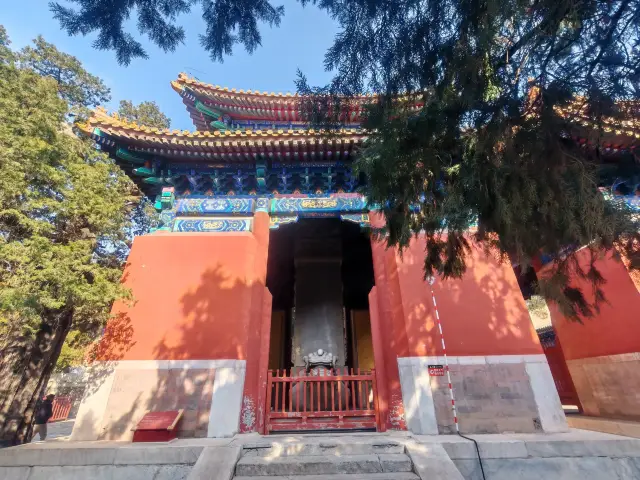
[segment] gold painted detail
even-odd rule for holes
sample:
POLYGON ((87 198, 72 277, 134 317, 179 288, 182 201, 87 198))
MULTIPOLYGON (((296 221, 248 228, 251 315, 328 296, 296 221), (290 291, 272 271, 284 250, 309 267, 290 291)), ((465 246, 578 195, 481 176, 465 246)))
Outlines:
POLYGON ((203 229, 208 230, 219 230, 223 228, 224 223, 221 221, 203 221, 203 229))
POLYGON ((337 199, 305 199, 301 201, 301 207, 307 209, 321 209, 336 208, 338 204, 337 199))

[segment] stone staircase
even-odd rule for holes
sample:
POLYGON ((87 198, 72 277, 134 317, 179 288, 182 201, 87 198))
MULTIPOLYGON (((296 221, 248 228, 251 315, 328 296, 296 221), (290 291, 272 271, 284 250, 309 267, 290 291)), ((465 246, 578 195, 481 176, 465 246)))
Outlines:
POLYGON ((234 480, 241 480, 380 480, 420 480, 414 472, 411 460, 405 452, 405 446, 393 442, 381 441, 369 443, 347 443, 326 441, 317 443, 298 443, 244 444, 243 454, 236 466, 234 480))

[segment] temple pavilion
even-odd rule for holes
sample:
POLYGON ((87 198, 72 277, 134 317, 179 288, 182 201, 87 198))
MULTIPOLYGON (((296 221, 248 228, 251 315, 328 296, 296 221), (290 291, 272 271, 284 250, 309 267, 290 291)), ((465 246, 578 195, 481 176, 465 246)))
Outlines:
MULTIPOLYGON (((193 122, 194 131, 163 130, 134 124, 98 108, 81 129, 120 165, 154 203, 161 219, 158 229, 134 240, 123 277, 135 300, 117 302, 100 344, 99 356, 88 372, 89 385, 72 434, 74 440, 131 439, 131 429, 147 411, 184 409, 179 436, 225 437, 240 432, 409 430, 421 434, 565 431, 567 424, 554 379, 557 368, 547 357, 531 319, 513 267, 485 255, 480 247, 473 247, 468 271, 462 279, 426 283, 422 277, 424 238, 418 237, 402 255, 367 236, 368 225, 381 226, 382 219, 357 191, 366 179, 354 174, 353 161, 367 135, 358 127, 367 96, 352 99, 345 126, 328 137, 308 127, 301 117, 299 96, 221 88, 181 74, 170 86, 179 94, 193 122)), ((581 346, 593 331, 577 330, 551 308, 552 323, 566 353, 561 358, 584 409, 605 414, 616 409, 603 400, 589 379, 612 362, 628 362, 637 379, 640 337, 621 340, 640 304, 638 292, 622 262, 603 257, 603 268, 610 273, 616 300, 600 311, 609 328, 598 333, 604 345, 581 346)), ((640 129, 635 113, 628 122, 607 124, 606 155, 634 157, 640 129)), ((576 134, 588 149, 593 141, 588 117, 577 105, 562 112, 575 118, 576 134)), ((626 180, 609 191, 637 206, 637 186, 626 180)))

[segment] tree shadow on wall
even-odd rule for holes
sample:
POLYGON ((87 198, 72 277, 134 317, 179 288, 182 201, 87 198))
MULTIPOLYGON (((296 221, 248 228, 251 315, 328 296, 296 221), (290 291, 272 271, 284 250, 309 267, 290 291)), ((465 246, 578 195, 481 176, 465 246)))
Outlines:
POLYGON ((93 394, 101 387, 104 382, 113 372, 119 360, 123 359, 127 351, 131 349, 136 343, 133 339, 133 334, 134 330, 129 315, 125 312, 119 312, 111 317, 108 321, 101 339, 90 348, 87 354, 87 362, 85 378, 86 381, 84 394, 85 396, 93 394))
MULTIPOLYGON (((196 360, 223 359, 246 359, 245 343, 249 309, 237 308, 251 302, 253 288, 259 286, 228 274, 223 266, 218 265, 208 269, 202 274, 198 285, 184 293, 181 298, 182 321, 179 326, 165 333, 153 350, 153 358, 157 359, 157 364, 152 368, 135 367, 117 370, 111 390, 100 439, 119 440, 129 440, 132 436, 132 430, 147 411, 161 411, 185 409, 178 431, 178 437, 207 437, 215 371, 204 364, 199 366, 196 360), (194 362, 187 366, 182 362, 170 363, 181 360, 189 360, 194 362)), ((248 332, 257 336, 260 332, 248 332)))
MULTIPOLYGON (((451 364, 451 382, 454 390, 460 430, 465 433, 499 433, 504 431, 535 432, 538 412, 524 364, 486 364, 478 359, 491 355, 522 355, 543 354, 514 272, 507 259, 494 252, 487 252, 478 243, 471 242, 471 249, 466 258, 467 270, 461 279, 436 279, 432 287, 422 279, 422 267, 424 259, 419 248, 405 251, 402 260, 397 265, 399 275, 404 277, 401 287, 412 293, 403 298, 409 356, 443 356, 443 346, 431 293, 433 288, 444 339, 451 364), (458 365, 456 356, 477 357, 474 361, 458 365)), ((446 377, 429 376, 439 433, 453 433, 455 429, 446 377)), ((408 406, 406 414, 411 416, 418 404, 408 406)))
MULTIPOLYGON (((514 273, 507 258, 502 258, 496 253, 484 251, 480 245, 471 242, 472 252, 466 257, 467 270, 462 279, 447 279, 437 278, 432 288, 438 304, 441 322, 448 349, 457 348, 466 348, 462 344, 456 345, 461 339, 460 324, 465 326, 467 335, 472 338, 476 335, 492 343, 496 341, 513 346, 514 353, 518 350, 517 343, 529 344, 536 339, 528 312, 514 273), (447 335, 458 338, 447 339, 447 335)), ((421 283, 419 301, 409 302, 406 306, 407 331, 412 333, 409 346, 411 354, 420 356, 441 355, 442 348, 429 284, 421 278, 424 258, 407 249, 398 263, 398 273, 421 283)))
POLYGON ((119 361, 123 359, 128 351, 135 345, 134 330, 130 316, 125 312, 118 312, 109 319, 102 336, 88 351, 84 375, 83 396, 73 429, 72 438, 82 440, 94 439, 94 432, 99 432, 103 423, 103 418, 97 412, 93 411, 92 402, 94 396, 108 396, 111 388, 109 381, 114 374, 119 361))
POLYGON ((255 284, 230 275, 221 264, 203 272, 199 285, 182 295, 180 299, 184 321, 179 331, 165 337, 154 347, 154 359, 188 359, 234 358, 244 359, 246 355, 244 343, 245 333, 243 329, 248 320, 249 310, 242 308, 252 302, 252 291, 255 284))
MULTIPOLYGON (((86 369, 84 377, 85 382, 84 391, 85 397, 94 393, 101 387, 104 382, 112 373, 118 360, 123 359, 125 355, 136 343, 133 337, 134 331, 131 318, 127 312, 121 310, 114 313, 117 304, 121 303, 130 307, 136 304, 135 298, 125 299, 116 300, 112 308, 112 313, 105 326, 102 335, 87 351, 85 359, 86 369)), ((127 261, 120 283, 126 284, 129 274, 128 269, 130 265, 127 261)))

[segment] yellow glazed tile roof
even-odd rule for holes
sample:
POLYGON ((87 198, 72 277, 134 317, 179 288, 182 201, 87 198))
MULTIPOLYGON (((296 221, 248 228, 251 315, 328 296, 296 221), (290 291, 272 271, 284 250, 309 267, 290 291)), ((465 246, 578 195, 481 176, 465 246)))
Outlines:
MULTIPOLYGON (((238 141, 244 147, 258 145, 276 146, 311 144, 359 143, 367 136, 361 129, 347 128, 336 131, 329 139, 321 132, 311 129, 269 129, 261 130, 243 129, 220 131, 197 131, 161 129, 139 125, 119 117, 116 113, 110 114, 103 108, 97 107, 86 123, 79 126, 82 131, 88 135, 92 135, 97 127, 112 138, 149 146, 170 146, 176 148, 229 147, 239 146, 238 141)), ((620 121, 612 118, 605 118, 603 128, 606 133, 620 141, 619 135, 623 137, 623 144, 633 143, 640 138, 640 119, 632 113, 628 119, 620 121)), ((562 115, 568 117, 579 127, 594 128, 591 120, 587 117, 584 104, 583 106, 578 98, 571 106, 557 110, 562 115)), ((268 94, 268 95, 292 98, 291 94, 268 94)), ((633 112, 638 108, 634 105, 627 105, 627 111, 633 112)), ((230 90, 220 87, 211 87, 225 91, 230 90)), ((185 76, 185 80, 196 81, 185 76)))
MULTIPOLYGON (((179 92, 185 87, 189 87, 193 89, 199 89, 204 92, 224 96, 228 98, 237 97, 251 97, 255 100, 271 101, 276 100, 291 102, 301 98, 297 93, 283 92, 272 92, 253 90, 247 90, 224 87, 200 81, 184 73, 180 73, 177 80, 171 82, 172 87, 179 92)), ((377 95, 368 94, 351 97, 355 100, 370 101, 377 95)))
MULTIPOLYGON (((606 117, 602 119, 602 127, 604 132, 608 134, 625 136, 634 139, 640 139, 640 118, 631 113, 634 107, 637 108, 634 104, 620 103, 619 105, 628 112, 626 120, 621 120, 610 117, 606 117)), ((588 116, 587 107, 582 98, 579 98, 569 106, 563 108, 557 107, 556 110, 562 116, 569 119, 579 127, 594 128, 595 126, 593 122, 588 116)))
MULTIPOLYGON (((197 128, 206 130, 208 127, 200 112, 194 109, 194 101, 198 99, 208 106, 212 107, 237 119, 258 119, 270 121, 303 121, 300 110, 300 101, 305 98, 297 94, 266 92, 231 89, 203 82, 181 73, 176 80, 171 82, 172 88, 183 96, 183 100, 197 128)), ((348 105, 344 105, 345 111, 349 111, 353 121, 357 123, 365 105, 375 101, 377 95, 367 94, 348 98, 348 105)), ((396 97, 399 102, 412 101, 415 109, 420 108, 421 100, 415 96, 404 95, 396 97)))
POLYGON ((332 159, 347 158, 355 151, 365 138, 362 131, 354 129, 343 129, 328 137, 317 131, 311 130, 241 130, 220 132, 200 131, 195 132, 152 128, 125 121, 116 115, 110 115, 103 109, 97 109, 87 123, 78 126, 85 134, 108 146, 126 146, 129 151, 161 156, 169 158, 197 161, 219 160, 229 162, 253 162, 257 155, 275 156, 284 159, 304 158, 314 161, 332 161, 332 159))
MULTIPOLYGON (((108 134, 118 137, 149 140, 154 139, 161 141, 165 139, 192 140, 205 139, 228 140, 244 138, 251 139, 285 138, 300 137, 306 139, 319 139, 324 136, 322 132, 311 129, 276 129, 258 130, 244 129, 220 131, 197 131, 162 129, 140 125, 121 118, 115 113, 109 115, 103 107, 97 107, 87 123, 79 125, 80 129, 90 135, 96 127, 108 134)), ((334 133, 336 137, 362 138, 365 136, 361 129, 342 129, 334 133)))

